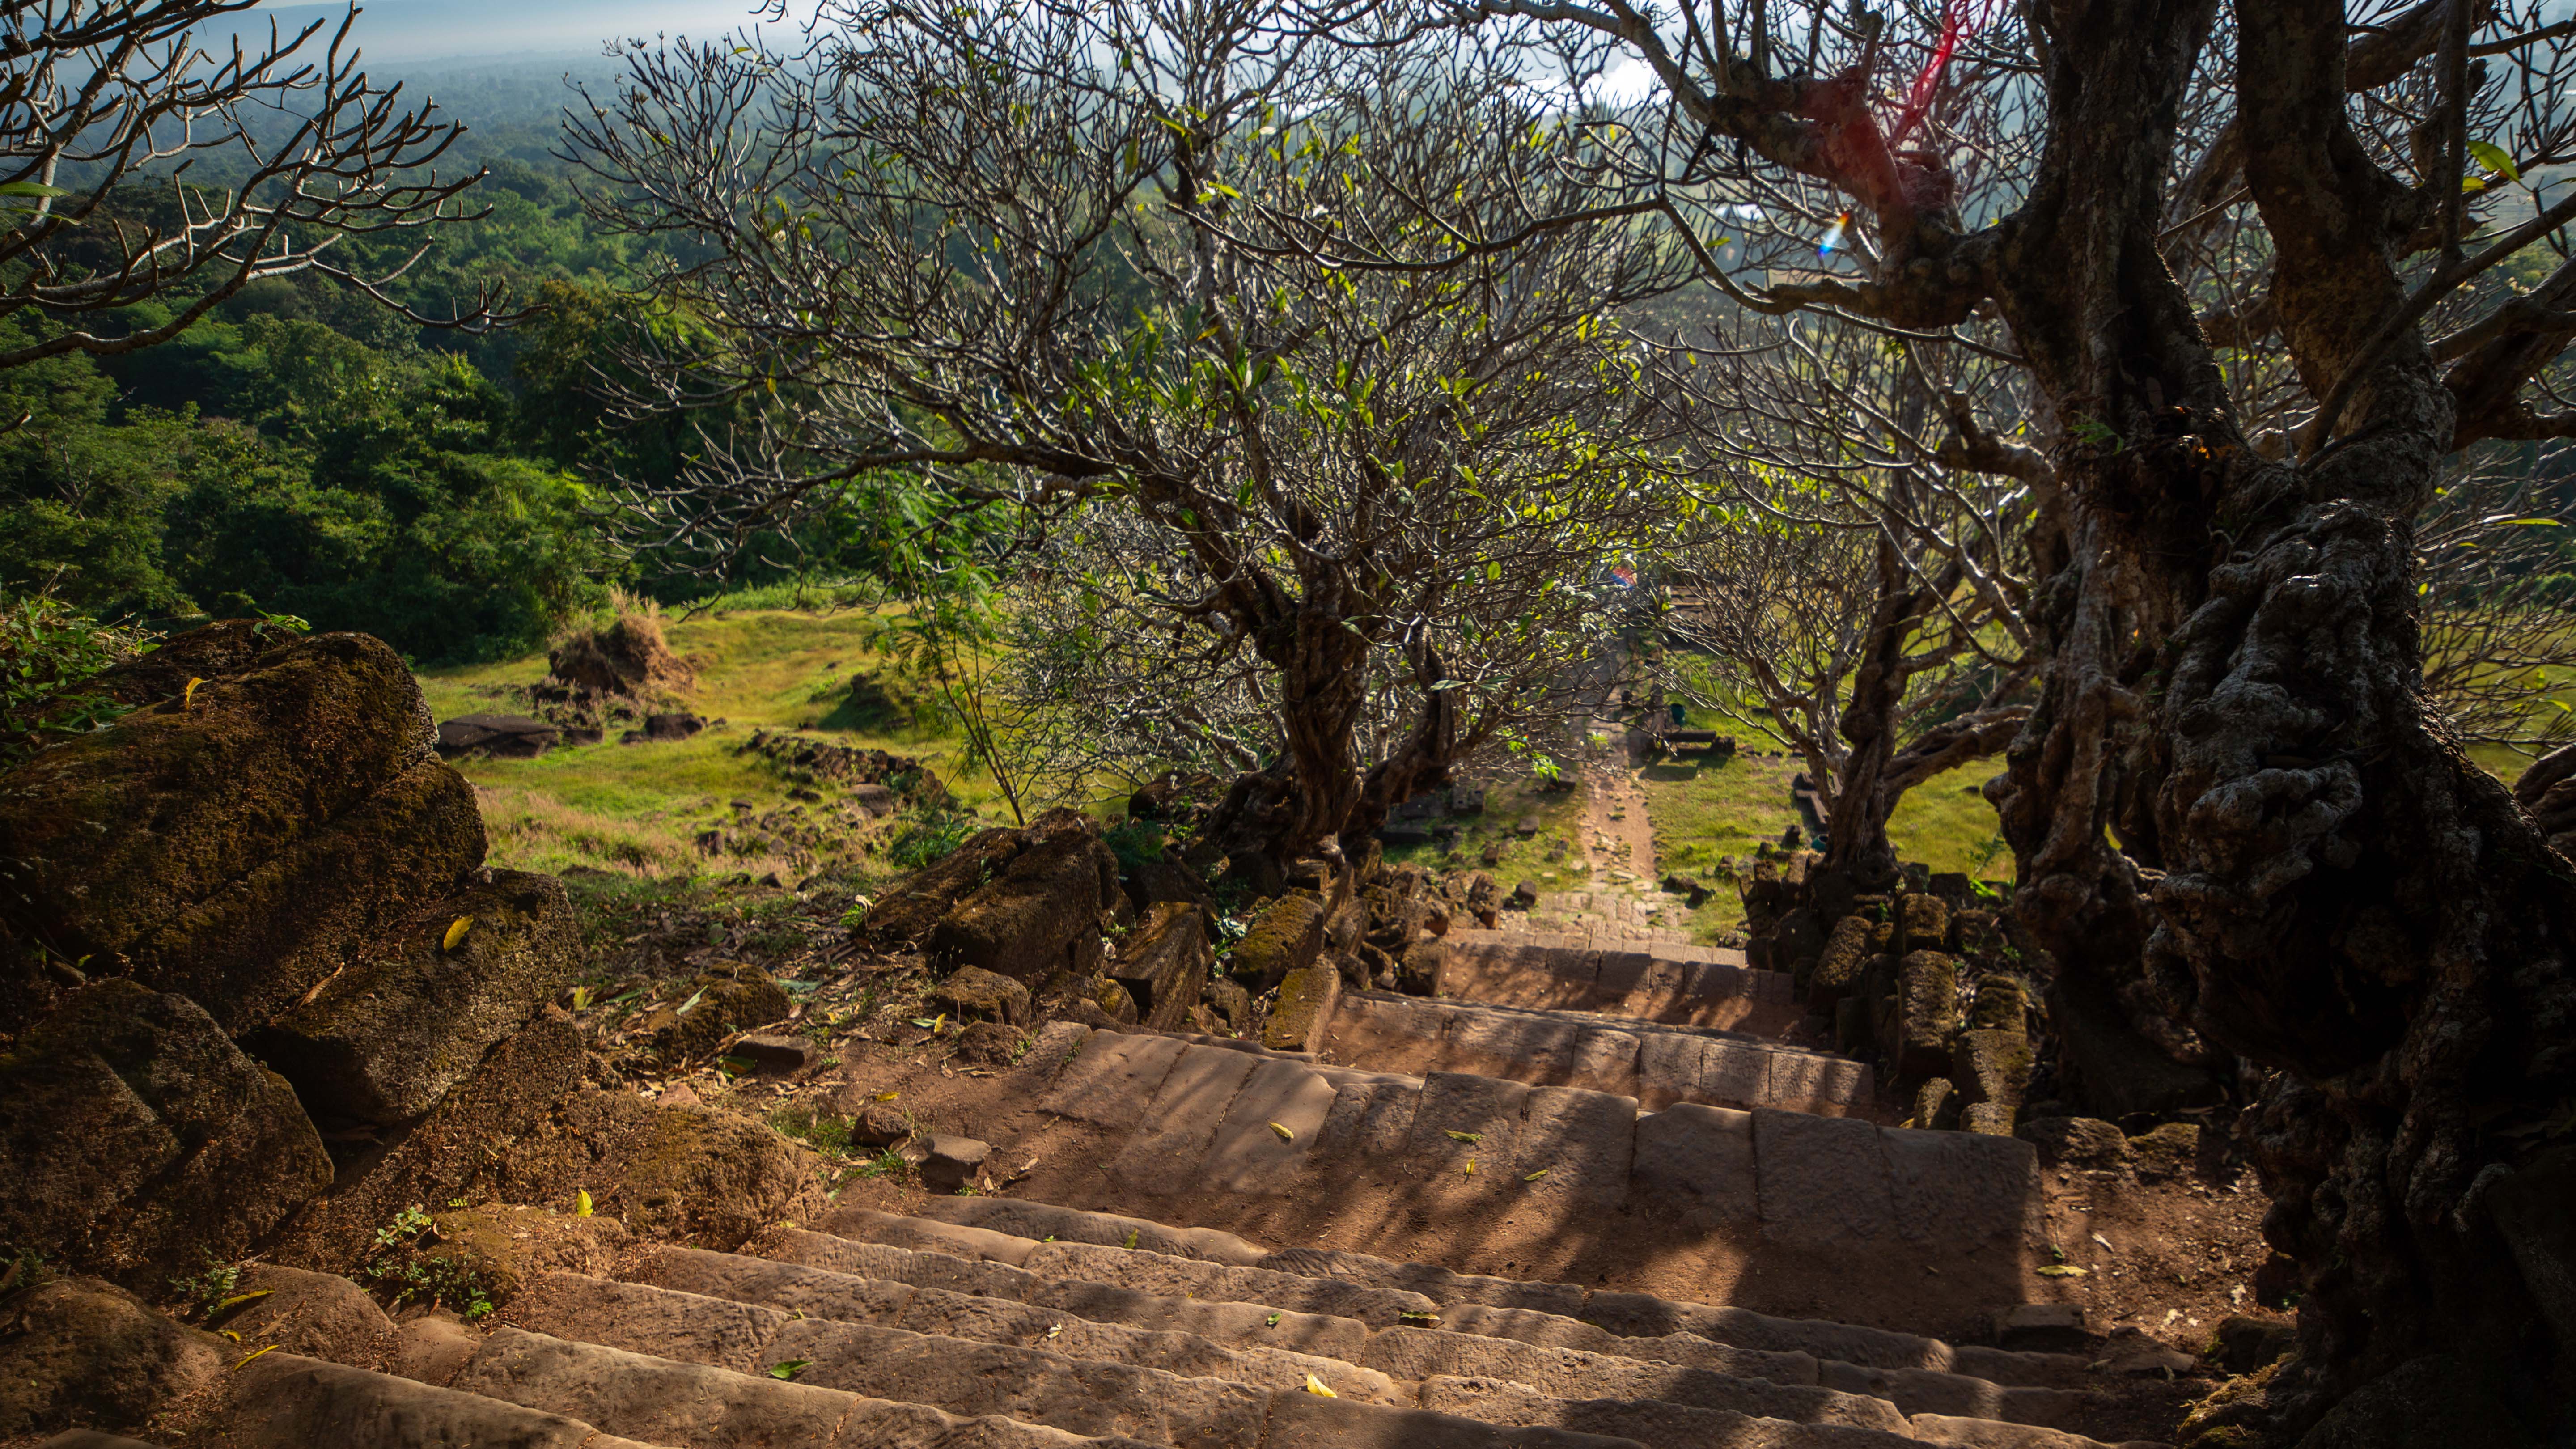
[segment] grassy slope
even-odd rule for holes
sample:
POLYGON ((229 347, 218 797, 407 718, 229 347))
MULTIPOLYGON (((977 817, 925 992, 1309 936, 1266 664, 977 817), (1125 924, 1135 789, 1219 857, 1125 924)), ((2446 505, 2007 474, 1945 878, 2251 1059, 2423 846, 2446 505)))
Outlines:
MULTIPOLYGON (((629 746, 614 743, 557 749, 538 759, 465 761, 459 769, 480 788, 495 865, 557 872, 579 864, 647 875, 685 874, 711 867, 691 843, 696 833, 728 818, 737 799, 762 812, 785 803, 788 783, 737 749, 755 729, 822 726, 845 693, 850 675, 876 663, 860 646, 866 619, 855 613, 813 615, 760 609, 664 621, 670 646, 698 666, 700 682, 690 707, 720 725, 686 741, 629 746)), ((515 709, 502 686, 533 684, 547 673, 543 655, 503 663, 433 671, 420 681, 436 717, 515 709)), ((993 795, 988 778, 958 772, 954 738, 909 731, 880 735, 834 729, 836 740, 921 757, 970 805, 984 805, 993 795)), ((725 862, 760 874, 761 861, 725 862)))

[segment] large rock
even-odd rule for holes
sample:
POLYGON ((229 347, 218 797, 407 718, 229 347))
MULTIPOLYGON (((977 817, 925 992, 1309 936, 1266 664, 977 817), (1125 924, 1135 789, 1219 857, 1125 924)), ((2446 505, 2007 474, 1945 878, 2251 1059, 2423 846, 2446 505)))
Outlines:
POLYGON ((1202 911, 1204 919, 1212 922, 1217 913, 1214 897, 1198 874, 1176 859, 1166 856, 1140 863, 1125 877, 1124 888, 1135 910, 1141 916, 1156 904, 1170 903, 1194 905, 1202 911))
POLYGON ((1031 1010, 1031 995, 1027 987, 1018 981, 973 966, 959 969, 930 993, 929 1000, 934 1009, 949 1013, 964 1021, 978 1020, 1014 1024, 1026 1022, 1031 1010))
POLYGON ((1947 952, 1951 945, 1949 904, 1939 896, 1926 893, 1907 894, 1900 898, 1897 921, 1899 938, 1894 950, 1901 955, 1919 951, 1947 952))
POLYGON ((1229 972, 1257 994, 1277 987, 1292 972, 1313 965, 1321 949, 1327 912, 1324 900, 1312 891, 1289 891, 1264 908, 1235 947, 1228 965, 1229 972))
POLYGON ((563 1101, 505 1151, 487 1179, 496 1195, 509 1202, 571 1205, 577 1192, 588 1191, 599 1214, 617 1217, 635 1234, 730 1251, 782 1214, 813 1180, 816 1157, 754 1118, 702 1106, 665 1106, 619 1091, 584 1090, 563 1101))
POLYGON ((235 1009, 228 996, 261 997, 230 978, 244 970, 279 985, 289 1001, 320 978, 292 979, 399 912, 387 903, 444 887, 482 857, 483 837, 468 788, 428 760, 433 734, 415 682, 397 654, 369 636, 337 634, 293 639, 256 656, 243 673, 203 679, 189 699, 186 690, 40 752, 0 779, 0 929, 21 952, 39 947, 93 975, 134 973, 154 985, 187 992, 232 1026, 273 999, 235 1009), (351 868, 340 856, 363 849, 381 869, 351 868))
POLYGON ((944 967, 977 966, 1036 986, 1061 972, 1088 975, 1100 962, 1102 913, 1124 899, 1119 887, 1117 859, 1087 821, 1067 810, 1046 815, 1028 830, 1021 846, 991 879, 960 898, 929 933, 927 945, 931 961, 944 967))
POLYGON ((42 1253, 48 1261, 155 1288, 175 1268, 194 1267, 206 1253, 227 1261, 242 1257, 332 1181, 332 1163, 287 1082, 248 1059, 195 1002, 113 979, 84 986, 0 1060, 0 1156, 13 1180, 0 1199, 0 1243, 42 1253))
POLYGON ((479 882, 403 924, 370 957, 359 960, 246 1042, 293 1084, 315 1117, 379 1123, 421 1118, 503 1038, 524 1026, 569 978, 580 957, 578 930, 562 883, 552 876, 494 871, 488 882, 479 882), (464 932, 450 946, 446 937, 462 923, 464 932))
POLYGON ((995 828, 979 832, 946 857, 903 879, 876 899, 853 931, 859 943, 883 949, 899 949, 921 944, 960 899, 1004 868, 1026 844, 1027 832, 1009 828, 995 828))
POLYGON ((478 753, 505 758, 533 758, 542 755, 562 740, 562 730, 556 725, 532 717, 494 714, 467 714, 442 722, 437 726, 436 747, 441 757, 453 759, 478 753))
POLYGON ((385 1134, 385 1140, 347 1163, 331 1195, 314 1204, 297 1220, 274 1256, 293 1266, 341 1272, 358 1261, 378 1231, 409 1206, 447 1204, 489 1183, 492 1173, 520 1138, 538 1129, 583 1080, 584 1050, 580 1033, 566 1016, 551 1011, 499 1042, 418 1124, 385 1134))
POLYGON ((2116 1170, 2126 1168, 2133 1158, 2127 1139, 2114 1123, 2090 1118, 2046 1117, 2025 1121, 2015 1130, 2015 1135, 2034 1144, 2045 1166, 2093 1170, 2116 1170))
POLYGON ((24 1292, 9 1303, 7 1327, 0 1335, 0 1443, 80 1427, 118 1433, 149 1432, 164 1410, 220 1382, 226 1363, 239 1352, 214 1335, 184 1328, 119 1288, 94 1278, 55 1279, 24 1292))
POLYGON ((1139 1023, 1153 1030, 1180 1029, 1203 997, 1214 959, 1204 919, 1196 906, 1163 901, 1154 905, 1120 944, 1117 958, 1107 966, 1106 974, 1136 997, 1139 1023))

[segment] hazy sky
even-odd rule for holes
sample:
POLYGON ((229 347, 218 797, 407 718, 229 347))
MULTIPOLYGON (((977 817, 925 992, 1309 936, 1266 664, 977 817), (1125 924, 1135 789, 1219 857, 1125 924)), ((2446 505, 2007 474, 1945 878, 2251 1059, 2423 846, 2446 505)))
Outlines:
MULTIPOLYGON (((752 0, 364 0, 354 34, 367 60, 400 62, 521 54, 597 54, 603 41, 616 36, 649 36, 660 31, 704 36, 734 30, 750 21, 752 0)), ((272 15, 281 26, 298 27, 325 16, 336 22, 347 7, 273 1, 255 13, 262 27, 272 15)))

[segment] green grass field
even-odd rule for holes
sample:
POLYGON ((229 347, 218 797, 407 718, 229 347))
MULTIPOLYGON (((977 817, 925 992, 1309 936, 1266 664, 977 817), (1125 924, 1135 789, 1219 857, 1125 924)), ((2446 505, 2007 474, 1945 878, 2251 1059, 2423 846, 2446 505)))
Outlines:
MULTIPOLYGON (((688 707, 718 725, 686 741, 625 746, 615 742, 559 748, 533 760, 466 760, 458 768, 479 788, 495 865, 557 872, 579 865, 650 876, 742 869, 758 876, 775 864, 750 857, 707 861, 692 843, 697 833, 731 818, 736 799, 762 813, 786 803, 791 783, 739 748, 759 728, 811 728, 823 725, 846 694, 850 676, 879 662, 862 647, 867 621, 861 613, 810 614, 776 610, 740 610, 664 620, 666 639, 699 673, 688 707)), ((534 684, 548 672, 545 656, 533 655, 501 663, 432 671, 420 678, 434 716, 518 711, 505 686, 534 684)), ((832 730, 838 741, 922 758, 967 806, 987 806, 995 796, 989 777, 959 769, 956 737, 910 730, 877 734, 832 730)))

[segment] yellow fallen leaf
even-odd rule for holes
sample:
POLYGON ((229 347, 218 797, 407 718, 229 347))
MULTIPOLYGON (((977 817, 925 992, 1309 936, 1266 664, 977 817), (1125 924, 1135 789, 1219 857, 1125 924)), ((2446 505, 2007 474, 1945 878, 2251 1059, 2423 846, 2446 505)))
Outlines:
POLYGON ((585 1189, 578 1189, 576 1195, 573 1214, 578 1218, 588 1218, 594 1215, 594 1207, 592 1199, 585 1189))
POLYGON ((1136 1249, 1140 1240, 1141 1230, 1131 1230, 1125 1239, 1122 1245, 1125 1249, 1136 1249))
POLYGON ((206 681, 201 677, 192 677, 187 681, 183 694, 183 709, 192 707, 194 692, 206 681))
POLYGON ((273 1350, 277 1346, 273 1344, 250 1353, 232 1365, 232 1369, 236 1371, 264 1354, 273 1350))
POLYGON ((464 938, 473 923, 473 916, 459 916, 447 929, 442 940, 442 950, 453 951, 464 938))
POLYGON ((1471 1177, 1475 1170, 1475 1163, 1474 1159, 1468 1159, 1465 1164, 1464 1175, 1471 1177))
POLYGON ((1550 1169, 1542 1168, 1525 1175, 1524 1182, 1535 1182, 1546 1175, 1550 1169))
POLYGON ((2088 1275, 2088 1269, 2070 1265, 2051 1265, 2038 1268, 2037 1273, 2042 1276, 2061 1277, 2081 1277, 2088 1275))
POLYGON ((900 1096, 898 1091, 885 1091, 874 1095, 873 1100, 880 1102, 890 1102, 896 1100, 900 1096))
POLYGON ((271 1295, 274 1290, 257 1290, 229 1297, 216 1304, 208 1315, 210 1319, 219 1318, 236 1309, 271 1295))
POLYGON ((1472 1145, 1481 1142, 1481 1133, 1473 1133, 1451 1129, 1446 1131, 1446 1135, 1453 1140, 1472 1145))
POLYGON ((1338 1398, 1337 1394, 1311 1372, 1306 1376, 1304 1388, 1307 1393, 1329 1398, 1338 1398))
POLYGON ((1268 1124, 1281 1140, 1287 1142, 1294 1142, 1294 1134, 1292 1130, 1281 1124, 1273 1121, 1268 1124))

